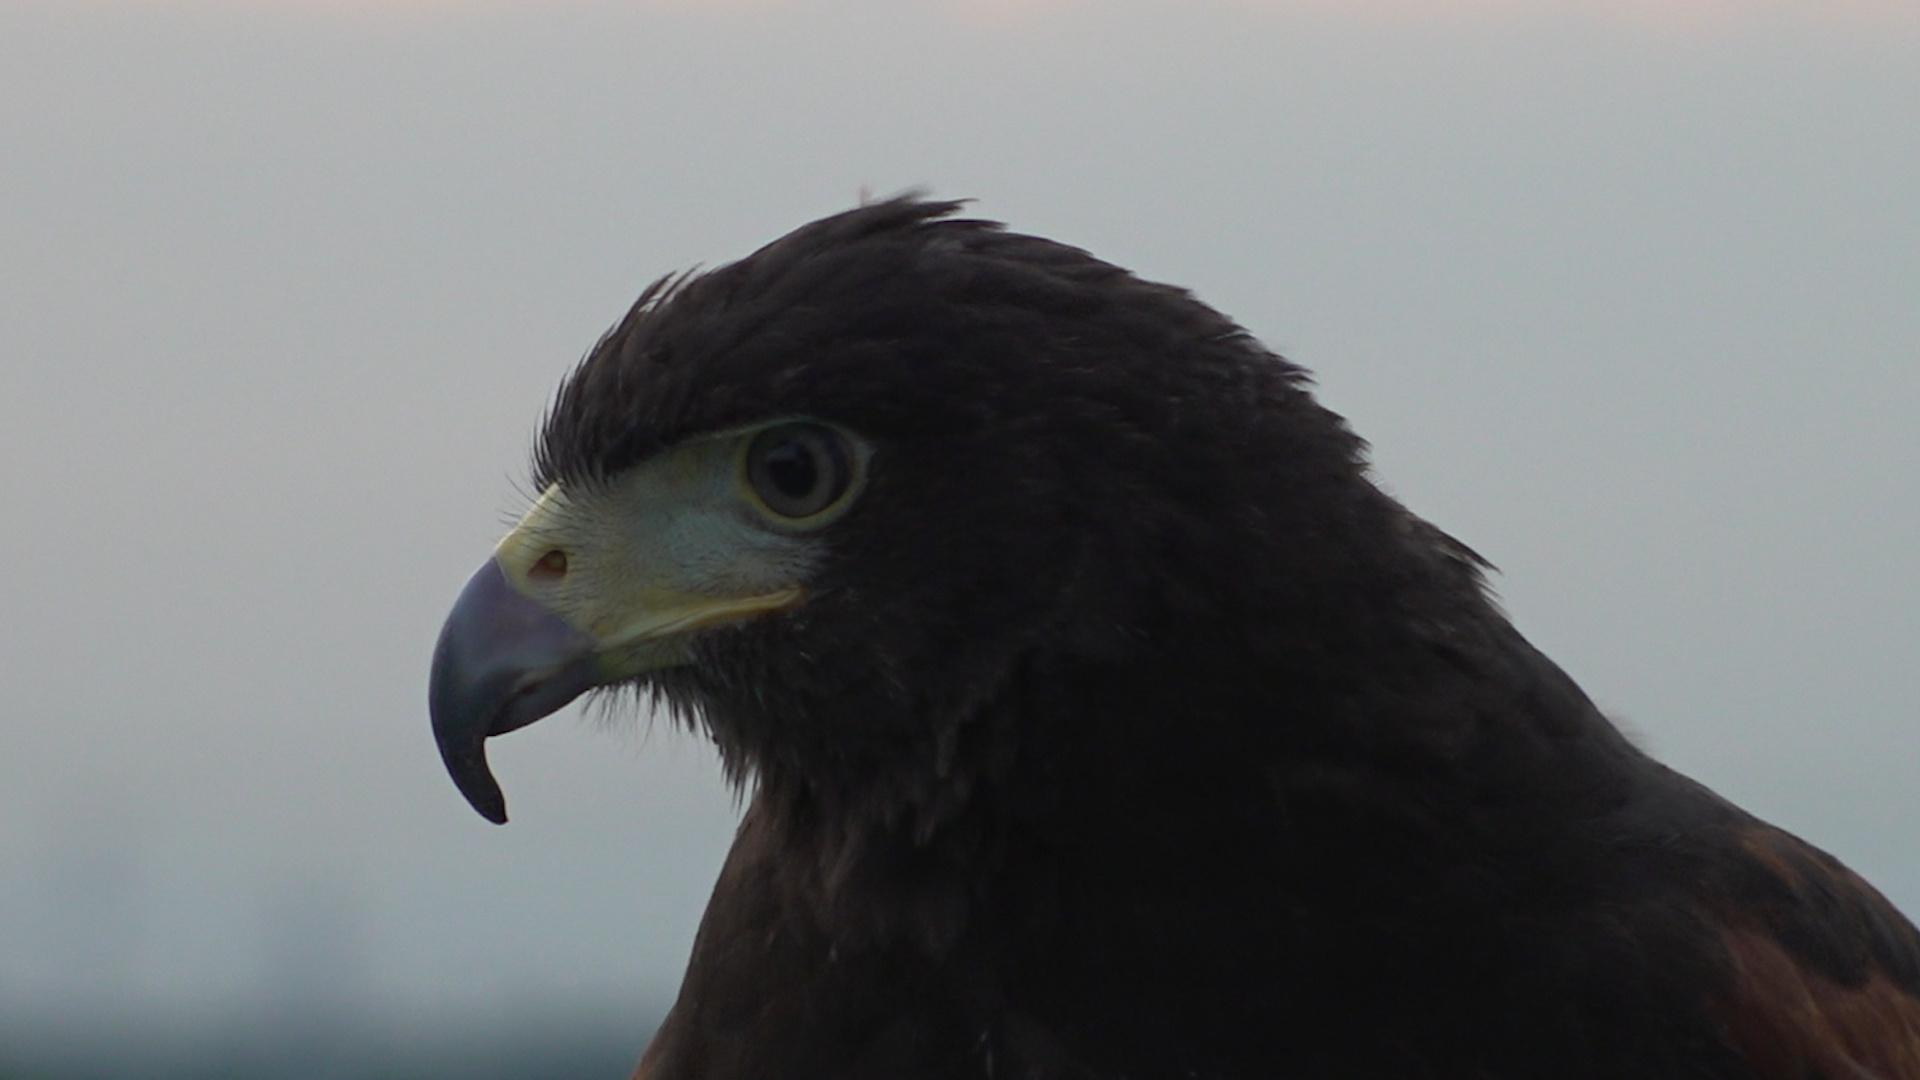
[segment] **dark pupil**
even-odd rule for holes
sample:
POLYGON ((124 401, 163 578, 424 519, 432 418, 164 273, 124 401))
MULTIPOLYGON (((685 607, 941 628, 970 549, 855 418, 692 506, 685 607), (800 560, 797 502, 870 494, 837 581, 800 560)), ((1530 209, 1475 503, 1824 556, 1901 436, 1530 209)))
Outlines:
POLYGON ((748 480, 767 510, 790 519, 806 518, 824 511, 846 491, 850 472, 839 435, 817 424, 797 423, 771 427, 757 434, 748 451, 748 480))
POLYGON ((787 438, 769 450, 765 458, 765 473, 778 493, 788 498, 798 500, 812 493, 819 481, 819 469, 815 453, 802 437, 787 438))

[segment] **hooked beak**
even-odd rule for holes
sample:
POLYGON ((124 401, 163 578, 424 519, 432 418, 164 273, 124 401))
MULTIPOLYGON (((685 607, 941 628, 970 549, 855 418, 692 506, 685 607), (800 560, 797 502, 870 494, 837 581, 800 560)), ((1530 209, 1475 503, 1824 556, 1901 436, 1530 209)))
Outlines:
POLYGON ((489 559, 466 585, 448 617, 435 649, 430 678, 429 703, 433 730, 443 761, 457 787, 480 815, 497 824, 507 821, 503 794, 486 761, 485 738, 522 728, 561 708, 602 681, 594 641, 510 585, 496 559, 489 559))

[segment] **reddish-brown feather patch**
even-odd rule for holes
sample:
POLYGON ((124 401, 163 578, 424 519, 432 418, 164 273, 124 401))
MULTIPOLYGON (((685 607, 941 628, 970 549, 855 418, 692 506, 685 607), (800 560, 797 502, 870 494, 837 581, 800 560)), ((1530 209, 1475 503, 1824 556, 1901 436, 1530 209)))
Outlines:
POLYGON ((1715 1011, 1731 1042, 1763 1080, 1855 1080, 1920 1080, 1920 1004, 1877 971, 1861 986, 1847 988, 1802 968, 1771 935, 1755 927, 1733 927, 1722 938, 1733 966, 1733 987, 1715 1011))

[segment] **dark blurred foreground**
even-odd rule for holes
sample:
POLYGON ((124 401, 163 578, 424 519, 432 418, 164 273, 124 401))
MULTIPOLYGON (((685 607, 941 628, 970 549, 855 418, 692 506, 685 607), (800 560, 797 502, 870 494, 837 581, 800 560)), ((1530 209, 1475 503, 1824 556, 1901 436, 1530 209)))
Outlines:
POLYGON ((0 1019, 0 1080, 390 1080, 624 1080, 631 1071, 658 1017, 589 1016, 531 1008, 526 1015, 504 1020, 445 1023, 409 1030, 403 1022, 241 1023, 195 1026, 106 1017, 87 1022, 69 1018, 56 1023, 20 1023, 17 1018, 0 1019))

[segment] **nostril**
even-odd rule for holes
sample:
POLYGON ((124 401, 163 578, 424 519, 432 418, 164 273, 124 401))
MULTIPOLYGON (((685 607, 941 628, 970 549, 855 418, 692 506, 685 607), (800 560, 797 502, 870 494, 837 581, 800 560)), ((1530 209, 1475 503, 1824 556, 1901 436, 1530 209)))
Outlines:
POLYGON ((566 575, 568 568, 568 559, 565 551, 554 549, 547 552, 528 569, 528 578, 540 581, 557 581, 566 575))

